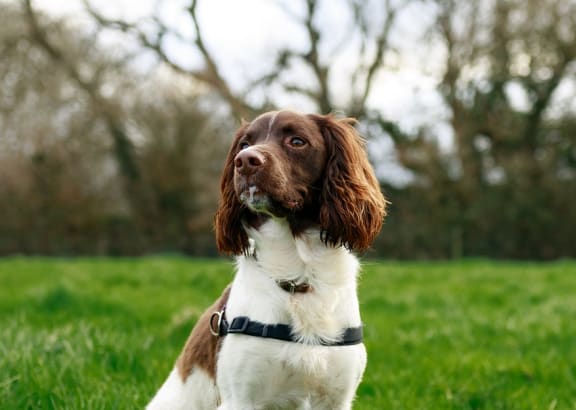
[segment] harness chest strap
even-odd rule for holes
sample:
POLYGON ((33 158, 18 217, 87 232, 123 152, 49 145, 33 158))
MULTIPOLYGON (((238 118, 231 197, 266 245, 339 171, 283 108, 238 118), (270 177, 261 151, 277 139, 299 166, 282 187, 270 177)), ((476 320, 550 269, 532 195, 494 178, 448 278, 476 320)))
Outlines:
MULTIPOLYGON (((221 310, 213 313, 209 321, 210 331, 214 336, 223 337, 229 334, 242 334, 257 337, 268 338, 285 341, 299 343, 303 343, 294 337, 294 333, 292 327, 286 324, 266 324, 251 320, 247 317, 235 317, 229 325, 225 316, 226 304, 221 310)), ((353 345, 361 343, 363 339, 363 331, 362 326, 344 329, 340 340, 334 342, 321 344, 324 346, 342 346, 353 345)), ((281 289, 291 294, 300 293, 308 293, 313 291, 312 285, 304 282, 300 284, 290 280, 284 280, 275 282, 281 289)))
MULTIPOLYGON (((294 337, 292 326, 285 324, 266 324, 251 320, 247 317, 242 316, 234 318, 230 324, 227 322, 225 315, 225 308, 223 310, 212 314, 210 321, 210 331, 215 336, 223 337, 229 334, 242 334, 257 337, 267 338, 298 343, 303 343, 294 337)), ((333 342, 320 344, 323 346, 345 346, 358 344, 362 342, 363 338, 363 330, 360 325, 359 327, 345 328, 340 340, 333 342)))

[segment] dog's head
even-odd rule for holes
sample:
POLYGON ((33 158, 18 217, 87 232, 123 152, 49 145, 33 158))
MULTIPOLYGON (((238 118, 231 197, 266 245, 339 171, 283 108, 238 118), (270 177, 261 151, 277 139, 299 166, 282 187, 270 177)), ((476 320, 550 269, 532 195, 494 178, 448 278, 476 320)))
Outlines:
POLYGON ((256 227, 268 218, 286 218, 295 236, 310 228, 318 228, 325 243, 332 246, 345 246, 350 249, 362 251, 368 248, 381 228, 385 212, 386 201, 380 191, 378 182, 368 161, 363 142, 354 128, 352 119, 336 119, 332 116, 305 115, 289 111, 277 111, 263 114, 251 122, 242 125, 236 133, 226 161, 221 181, 221 198, 215 221, 218 248, 221 252, 231 254, 243 254, 248 248, 248 238, 242 224, 256 227))

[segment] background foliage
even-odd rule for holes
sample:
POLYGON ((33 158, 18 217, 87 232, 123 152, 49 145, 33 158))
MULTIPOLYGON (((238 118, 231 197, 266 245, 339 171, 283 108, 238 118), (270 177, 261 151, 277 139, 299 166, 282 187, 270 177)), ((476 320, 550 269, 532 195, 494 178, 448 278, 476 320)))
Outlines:
POLYGON ((334 24, 325 18, 327 2, 308 0, 275 3, 302 40, 301 44, 286 43, 265 53, 266 59, 238 85, 229 78, 230 69, 215 56, 218 46, 207 42, 198 1, 182 2, 181 15, 187 19, 188 33, 164 20, 160 13, 135 21, 116 20, 85 1, 82 19, 60 18, 41 12, 31 0, 0 2, 0 254, 98 254, 131 255, 165 251, 215 255, 211 226, 218 195, 218 177, 230 138, 241 117, 249 119, 264 110, 284 107, 286 101, 319 112, 339 111, 358 118, 384 189, 391 202, 391 214, 372 254, 400 258, 441 258, 471 256, 542 259, 576 256, 574 228, 576 221, 576 2, 572 0, 415 1, 339 1, 337 7, 349 35, 334 46, 334 24), (399 21, 415 15, 426 28, 419 40, 420 50, 433 50, 417 61, 435 80, 434 91, 441 114, 420 124, 385 115, 378 102, 387 91, 381 84, 399 61, 413 57, 399 39, 399 21), (193 66, 182 64, 169 45, 179 41, 197 61, 193 66), (392 168, 400 169, 405 177, 400 183, 389 175, 392 168), (356 61, 339 69, 338 61, 356 61))

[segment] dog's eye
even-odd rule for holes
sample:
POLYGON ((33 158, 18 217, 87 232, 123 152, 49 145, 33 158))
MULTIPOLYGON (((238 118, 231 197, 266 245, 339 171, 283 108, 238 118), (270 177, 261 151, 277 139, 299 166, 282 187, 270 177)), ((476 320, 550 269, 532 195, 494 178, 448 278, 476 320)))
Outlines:
POLYGON ((244 141, 239 144, 239 149, 242 150, 243 150, 249 147, 251 145, 248 142, 244 141))
POLYGON ((298 137, 291 137, 289 140, 289 144, 294 147, 301 147, 305 145, 306 145, 306 141, 302 138, 298 137))

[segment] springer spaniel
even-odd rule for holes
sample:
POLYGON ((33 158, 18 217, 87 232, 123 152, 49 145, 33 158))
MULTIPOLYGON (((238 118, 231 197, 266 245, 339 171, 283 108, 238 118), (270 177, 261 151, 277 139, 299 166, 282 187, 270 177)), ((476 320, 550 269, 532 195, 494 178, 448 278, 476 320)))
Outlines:
POLYGON ((356 288, 359 263, 351 251, 365 251, 380 230, 385 214, 385 201, 366 155, 363 142, 353 127, 354 120, 318 115, 302 115, 288 110, 263 114, 237 131, 227 158, 221 181, 221 199, 215 222, 218 249, 223 253, 237 255, 236 277, 219 299, 201 316, 168 378, 146 409, 216 409, 227 410, 278 409, 350 409, 366 365, 366 351, 362 343, 361 322, 356 288))

